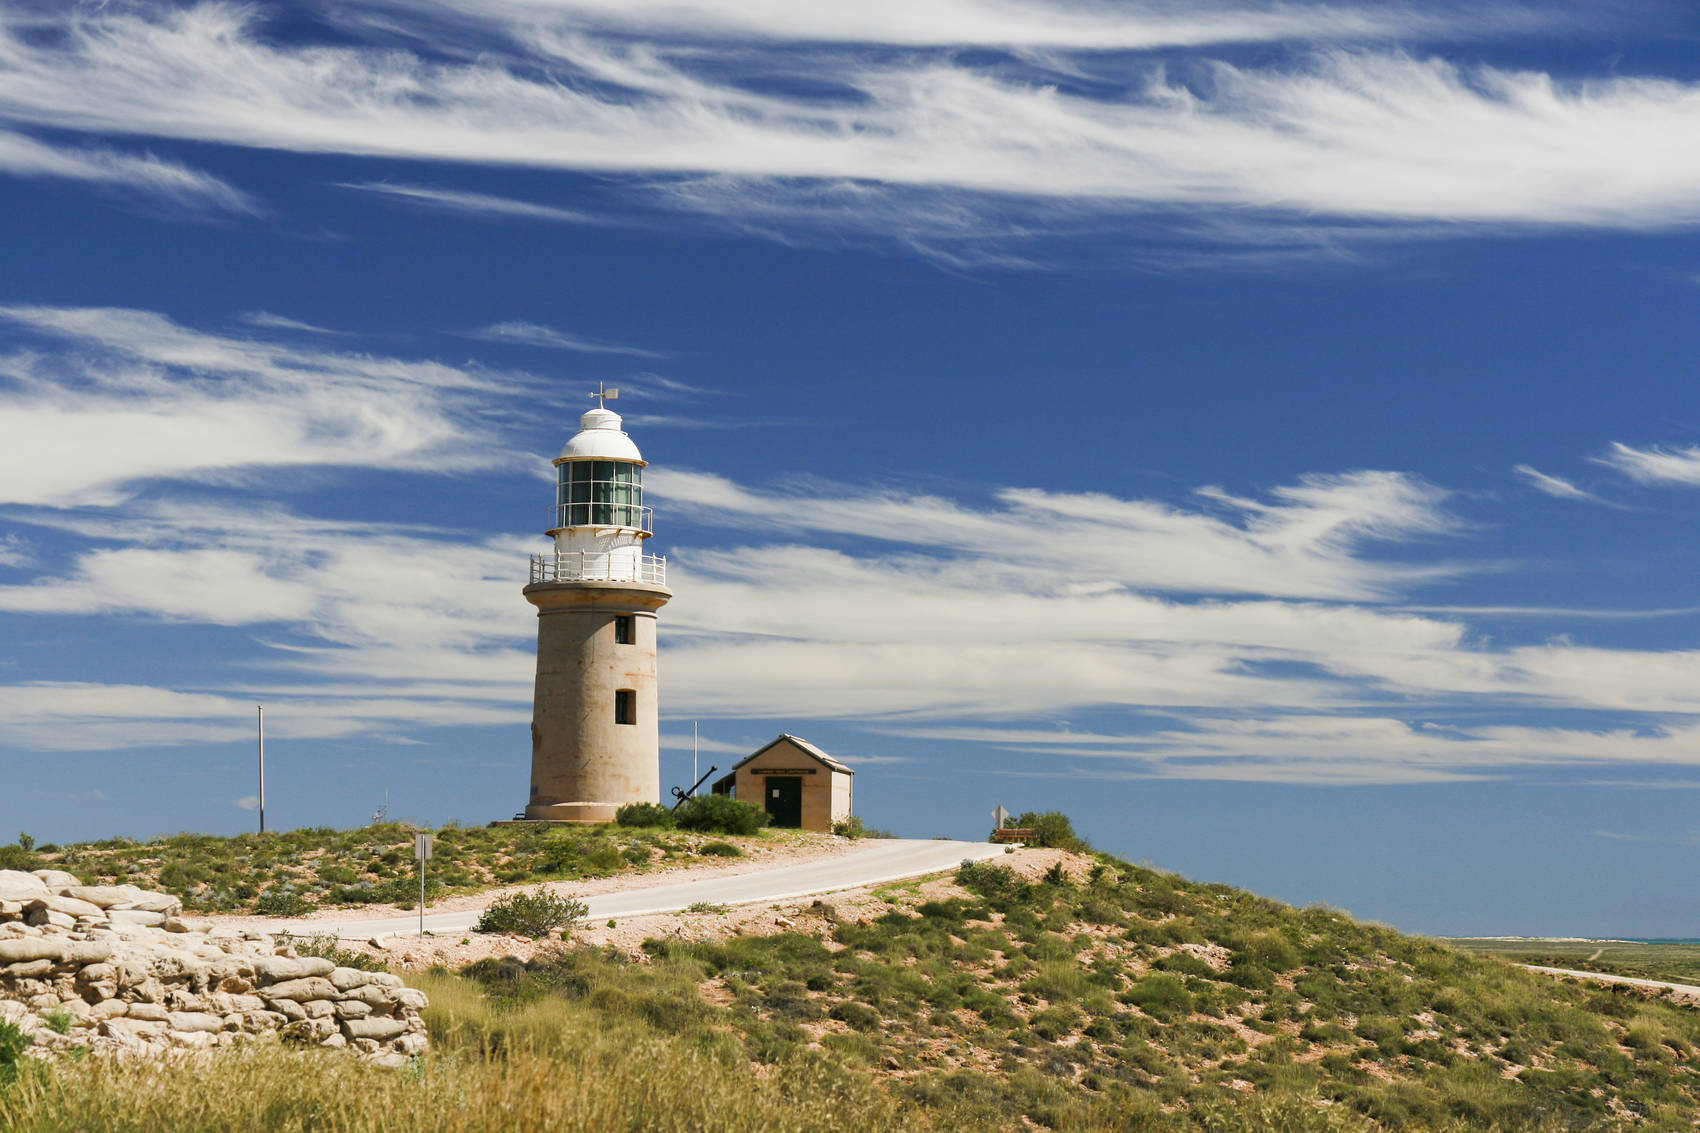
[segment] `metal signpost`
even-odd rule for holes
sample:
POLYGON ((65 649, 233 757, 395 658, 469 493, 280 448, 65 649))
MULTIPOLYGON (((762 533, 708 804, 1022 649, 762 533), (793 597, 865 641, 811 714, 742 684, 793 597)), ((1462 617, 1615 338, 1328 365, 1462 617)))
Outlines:
POLYGON ((259 784, 258 804, 259 832, 263 834, 265 830, 265 750, 263 705, 257 705, 259 784))
POLYGON ((424 932, 424 920, 426 900, 426 886, 425 863, 433 857, 433 834, 421 832, 415 835, 415 855, 418 865, 420 890, 419 907, 419 935, 422 939, 424 932))
POLYGON ((1011 815, 1003 806, 998 805, 991 814, 994 819, 994 829, 1003 829, 1011 815))

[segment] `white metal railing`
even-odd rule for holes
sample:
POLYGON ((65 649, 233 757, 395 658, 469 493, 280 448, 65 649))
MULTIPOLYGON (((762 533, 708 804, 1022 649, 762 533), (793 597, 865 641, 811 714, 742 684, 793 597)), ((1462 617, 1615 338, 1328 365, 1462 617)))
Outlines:
POLYGON ((551 530, 580 526, 608 526, 640 530, 647 533, 653 534, 653 509, 647 506, 605 502, 553 504, 549 509, 551 530))
POLYGON ((564 552, 558 550, 550 554, 530 556, 530 583, 588 581, 636 582, 666 586, 666 560, 664 556, 638 554, 631 550, 607 552, 564 552))

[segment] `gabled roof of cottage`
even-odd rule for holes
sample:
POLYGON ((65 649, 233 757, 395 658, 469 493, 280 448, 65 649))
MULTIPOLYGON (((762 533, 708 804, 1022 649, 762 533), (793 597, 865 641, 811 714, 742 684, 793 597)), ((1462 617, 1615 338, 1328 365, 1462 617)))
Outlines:
POLYGON ((826 753, 808 741, 791 734, 782 734, 775 739, 740 761, 731 768, 733 772, 759 757, 782 742, 788 741, 805 753, 832 770, 851 775, 855 774, 854 770, 826 753))

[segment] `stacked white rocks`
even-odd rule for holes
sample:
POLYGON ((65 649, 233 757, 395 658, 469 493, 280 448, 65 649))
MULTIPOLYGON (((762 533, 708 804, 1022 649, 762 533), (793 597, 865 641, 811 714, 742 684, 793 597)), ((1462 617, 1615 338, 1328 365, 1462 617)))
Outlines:
POLYGON ((122 1054, 219 1047, 262 1035, 351 1050, 383 1065, 398 1066, 427 1047, 426 1026, 419 1014, 427 998, 392 974, 339 967, 324 958, 296 957, 292 948, 254 931, 214 930, 210 923, 184 919, 178 898, 129 886, 84 886, 68 872, 0 870, 0 1019, 17 1024, 36 1041, 31 1049, 42 1055, 80 1047, 122 1054))

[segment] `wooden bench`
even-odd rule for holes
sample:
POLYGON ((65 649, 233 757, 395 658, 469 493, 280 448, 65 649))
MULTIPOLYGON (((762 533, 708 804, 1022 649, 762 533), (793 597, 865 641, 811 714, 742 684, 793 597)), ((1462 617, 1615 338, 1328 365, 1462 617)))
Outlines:
POLYGON ((1037 833, 1035 829, 1028 828, 1005 827, 994 830, 990 837, 990 841, 997 843, 1029 843, 1035 840, 1037 833))

